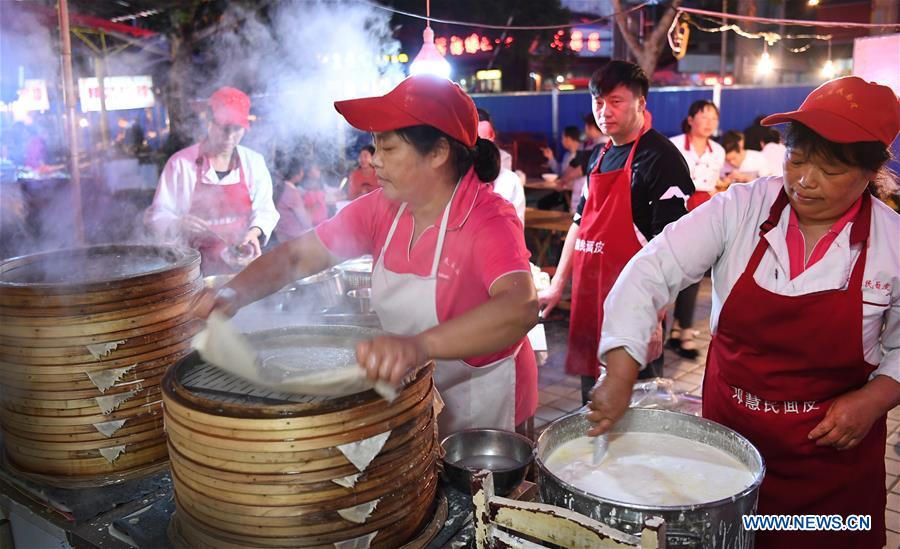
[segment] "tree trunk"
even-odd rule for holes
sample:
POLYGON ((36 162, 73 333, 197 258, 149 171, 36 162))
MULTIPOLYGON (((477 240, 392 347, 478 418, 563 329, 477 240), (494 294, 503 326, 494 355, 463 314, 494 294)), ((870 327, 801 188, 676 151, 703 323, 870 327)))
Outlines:
POLYGON ((628 15, 623 14, 623 6, 621 0, 612 0, 613 9, 616 14, 615 21, 628 47, 645 73, 651 80, 659 59, 660 54, 667 43, 667 37, 668 30, 676 14, 675 9, 681 4, 683 0, 674 0, 660 19, 650 35, 641 43, 637 36, 627 26, 628 15))
POLYGON ((169 134, 162 151, 168 156, 190 144, 192 140, 191 130, 194 116, 190 105, 192 92, 189 88, 191 80, 191 48, 188 42, 181 36, 170 35, 172 64, 168 82, 164 90, 164 98, 169 118, 169 134))

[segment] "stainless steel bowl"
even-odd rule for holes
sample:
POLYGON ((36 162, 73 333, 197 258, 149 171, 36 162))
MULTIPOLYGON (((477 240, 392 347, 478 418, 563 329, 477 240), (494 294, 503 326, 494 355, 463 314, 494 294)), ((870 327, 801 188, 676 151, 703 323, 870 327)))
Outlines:
POLYGON ((471 429, 454 433, 443 439, 442 446, 445 452, 444 460, 444 472, 452 486, 465 493, 470 493, 472 474, 485 468, 493 473, 496 494, 502 496, 509 494, 524 478, 529 467, 534 459, 534 444, 526 437, 513 432, 497 429, 471 429))
POLYGON ((371 287, 371 275, 373 267, 373 258, 368 255, 346 261, 336 267, 341 271, 345 285, 348 290, 371 287))
POLYGON ((285 311, 303 311, 308 312, 321 311, 341 304, 345 294, 345 290, 340 270, 332 268, 299 280, 287 288, 283 307, 285 311))

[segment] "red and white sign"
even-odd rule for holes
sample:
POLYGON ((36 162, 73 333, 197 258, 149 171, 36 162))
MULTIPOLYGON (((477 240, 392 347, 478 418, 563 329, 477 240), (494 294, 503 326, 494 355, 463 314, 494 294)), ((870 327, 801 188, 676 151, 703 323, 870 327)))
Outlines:
MULTIPOLYGON (((152 88, 152 78, 148 76, 112 76, 104 78, 105 100, 106 111, 111 111, 152 107, 155 103, 155 98, 152 88)), ((100 112, 100 90, 97 78, 79 78, 79 91, 81 112, 100 112)))
POLYGON ((49 103, 46 84, 44 80, 35 79, 24 81, 24 86, 18 90, 18 99, 10 104, 5 105, 0 101, 0 105, 4 105, 4 110, 11 111, 19 115, 25 116, 26 113, 34 111, 45 111, 49 110, 49 103))

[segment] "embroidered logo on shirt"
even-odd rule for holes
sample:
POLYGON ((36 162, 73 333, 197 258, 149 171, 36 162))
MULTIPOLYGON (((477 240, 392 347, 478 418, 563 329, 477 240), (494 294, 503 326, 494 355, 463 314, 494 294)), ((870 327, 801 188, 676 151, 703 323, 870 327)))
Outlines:
POLYGON ((884 282, 877 280, 866 279, 863 284, 864 289, 877 290, 883 290, 889 294, 891 289, 891 284, 887 282, 884 282))
POLYGON ((593 241, 577 238, 575 245, 575 250, 585 253, 589 253, 594 254, 598 253, 603 254, 604 242, 600 241, 593 241))

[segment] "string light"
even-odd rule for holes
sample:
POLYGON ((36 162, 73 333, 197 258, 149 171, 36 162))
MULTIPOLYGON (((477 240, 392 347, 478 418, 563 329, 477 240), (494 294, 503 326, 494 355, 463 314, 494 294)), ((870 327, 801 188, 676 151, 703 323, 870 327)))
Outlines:
POLYGON ((831 42, 829 39, 828 46, 827 59, 821 71, 823 77, 829 80, 833 78, 836 74, 836 69, 833 63, 831 53, 831 42))
POLYGON ((428 74, 449 79, 451 72, 451 66, 437 49, 434 43, 434 33, 430 26, 430 0, 426 0, 426 27, 423 33, 423 45, 420 51, 414 59, 410 66, 410 75, 419 75, 428 74))
POLYGON ((765 76, 771 74, 774 69, 774 64, 768 51, 768 42, 764 42, 764 51, 756 67, 756 72, 758 76, 765 76))

